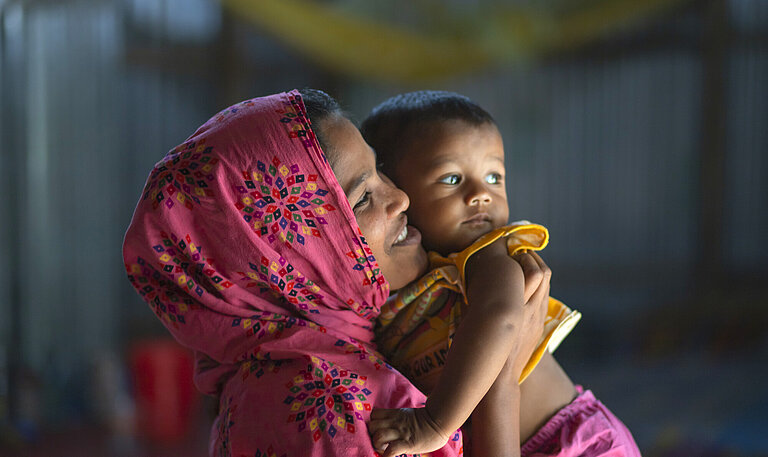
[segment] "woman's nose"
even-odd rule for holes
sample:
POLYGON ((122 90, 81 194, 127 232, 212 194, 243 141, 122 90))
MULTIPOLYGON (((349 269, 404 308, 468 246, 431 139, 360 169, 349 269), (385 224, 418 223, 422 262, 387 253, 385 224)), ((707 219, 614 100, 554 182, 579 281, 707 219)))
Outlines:
POLYGON ((408 209, 410 202, 406 193, 398 188, 393 184, 389 184, 390 189, 389 192, 389 203, 387 206, 387 212, 390 217, 397 217, 408 209))
POLYGON ((480 205, 489 204, 491 201, 491 194, 485 186, 480 183, 467 183, 467 189, 465 195, 465 203, 471 206, 476 205, 480 205))

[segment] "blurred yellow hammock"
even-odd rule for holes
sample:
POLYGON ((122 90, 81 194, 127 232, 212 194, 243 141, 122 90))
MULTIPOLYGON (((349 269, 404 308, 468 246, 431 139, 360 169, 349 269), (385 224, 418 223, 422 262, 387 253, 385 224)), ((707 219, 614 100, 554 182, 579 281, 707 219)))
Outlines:
MULTIPOLYGON (((600 37, 613 30, 690 0, 618 0, 584 1, 581 9, 558 15, 537 10, 512 10, 508 8, 476 8, 476 14, 450 15, 443 10, 438 14, 428 14, 431 29, 441 32, 416 31, 343 10, 331 4, 309 0, 220 0, 231 12, 271 34, 319 65, 332 71, 376 81, 414 84, 427 82, 479 70, 489 66, 537 56, 582 45, 600 37)), ((410 2, 412 8, 421 2, 410 2)))

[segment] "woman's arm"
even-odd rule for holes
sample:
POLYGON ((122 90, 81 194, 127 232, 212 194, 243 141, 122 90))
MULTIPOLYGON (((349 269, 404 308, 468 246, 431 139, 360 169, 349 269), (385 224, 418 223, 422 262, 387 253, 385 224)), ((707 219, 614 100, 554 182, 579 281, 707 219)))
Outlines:
MULTIPOLYGON (((393 456, 402 453, 427 452, 438 448, 446 442, 451 433, 464 423, 497 378, 508 359, 512 360, 511 367, 512 375, 519 377, 527 360, 540 338, 547 307, 550 271, 535 253, 523 254, 510 259, 503 239, 475 254, 467 263, 467 296, 471 306, 456 333, 439 381, 427 400, 426 407, 409 410, 382 410, 374 411, 369 429, 372 435, 374 447, 381 450, 386 449, 385 457, 393 456)), ((519 449, 519 440, 515 447, 519 449)))
POLYGON ((519 456, 521 444, 519 423, 522 419, 520 414, 521 396, 521 388, 518 382, 520 376, 515 374, 513 368, 514 360, 510 357, 489 391, 475 409, 471 416, 471 421, 469 442, 465 439, 465 452, 468 457, 481 456, 519 456))

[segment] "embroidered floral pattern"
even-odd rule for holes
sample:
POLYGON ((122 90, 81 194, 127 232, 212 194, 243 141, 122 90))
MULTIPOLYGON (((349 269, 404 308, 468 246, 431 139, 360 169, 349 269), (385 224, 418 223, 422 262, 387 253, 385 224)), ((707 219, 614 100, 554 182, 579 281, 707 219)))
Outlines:
POLYGON ((220 291, 232 287, 232 283, 216 272, 212 266, 213 260, 205 258, 201 253, 202 249, 194 243, 189 233, 183 237, 178 237, 174 234, 161 233, 161 241, 152 247, 157 255, 157 263, 168 278, 176 281, 177 285, 187 292, 192 293, 200 297, 205 293, 205 289, 214 289, 220 291))
POLYGON ((291 408, 287 423, 296 423, 299 432, 308 431, 316 442, 325 434, 333 438, 340 432, 355 433, 359 430, 365 431, 363 423, 364 418, 363 413, 372 411, 368 396, 372 393, 366 386, 367 377, 358 375, 312 355, 306 369, 301 370, 286 386, 290 392, 283 402, 291 408))
POLYGON ((318 313, 318 307, 322 302, 323 297, 318 286, 295 269, 285 258, 281 257, 274 261, 262 255, 260 262, 256 264, 249 262, 251 271, 240 271, 241 281, 246 281, 246 288, 259 287, 263 290, 272 290, 276 296, 282 296, 289 302, 297 306, 299 311, 303 313, 318 313))
POLYGON ((291 249, 295 243, 303 246, 311 237, 322 238, 322 233, 320 228, 328 223, 324 215, 336 210, 335 206, 325 201, 328 191, 318 186, 318 175, 313 173, 303 173, 298 164, 288 165, 282 163, 276 156, 269 164, 258 161, 255 171, 248 170, 242 172, 243 184, 234 188, 241 195, 235 206, 242 214, 243 219, 250 224, 255 234, 273 243, 279 240, 291 249))
POLYGON ((143 200, 152 200, 152 209, 157 210, 161 205, 168 209, 182 206, 191 211, 199 203, 201 198, 211 197, 215 195, 209 184, 214 180, 214 168, 219 162, 218 158, 211 156, 212 148, 205 145, 205 138, 197 142, 192 141, 181 145, 168 155, 164 161, 156 166, 148 179, 143 195, 143 200))

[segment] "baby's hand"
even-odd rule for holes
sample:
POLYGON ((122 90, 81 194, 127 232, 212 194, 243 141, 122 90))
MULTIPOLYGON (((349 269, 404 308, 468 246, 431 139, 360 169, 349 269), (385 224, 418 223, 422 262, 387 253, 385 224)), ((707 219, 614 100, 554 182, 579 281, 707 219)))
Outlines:
POLYGON ((450 435, 442 431, 438 425, 430 416, 426 408, 382 409, 373 409, 371 416, 371 421, 368 428, 374 448, 377 452, 382 453, 382 457, 393 457, 397 455, 429 452, 439 449, 447 443, 450 435))

